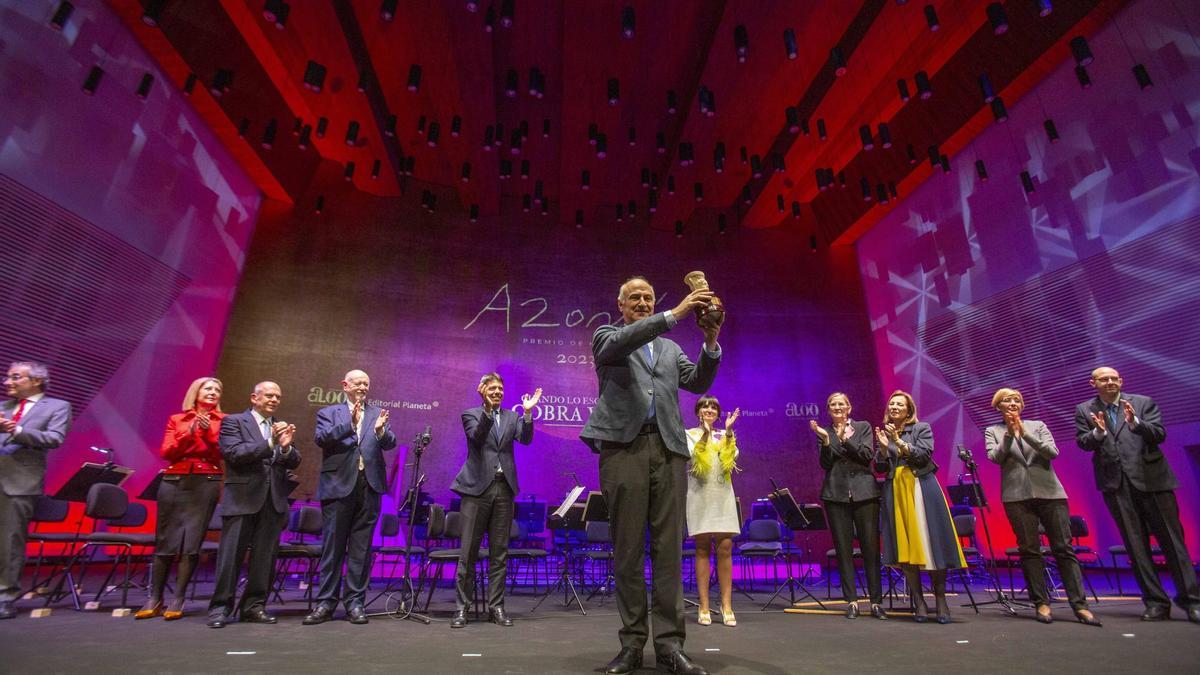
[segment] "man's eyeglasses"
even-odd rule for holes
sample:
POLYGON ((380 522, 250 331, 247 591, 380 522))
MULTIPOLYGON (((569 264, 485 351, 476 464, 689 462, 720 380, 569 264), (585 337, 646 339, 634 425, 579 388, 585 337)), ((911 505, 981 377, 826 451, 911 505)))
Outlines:
POLYGON ((12 374, 3 376, 3 381, 8 382, 16 382, 21 380, 27 378, 27 376, 22 374, 10 375, 12 374))

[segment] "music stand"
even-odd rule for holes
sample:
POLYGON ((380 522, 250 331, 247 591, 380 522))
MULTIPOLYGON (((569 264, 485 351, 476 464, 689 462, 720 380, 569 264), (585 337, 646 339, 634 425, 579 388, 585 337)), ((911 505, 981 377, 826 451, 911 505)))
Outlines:
MULTIPOLYGON (((609 523, 610 519, 607 503, 601 491, 591 491, 588 495, 585 504, 583 519, 585 531, 588 523, 599 522, 609 523)), ((610 547, 608 572, 603 582, 584 599, 589 601, 598 594, 608 595, 611 589, 615 587, 615 579, 613 565, 615 561, 610 547)), ((585 551, 585 556, 595 561, 595 557, 589 554, 592 550, 585 551)), ((611 533, 608 541, 611 548, 611 533)))
POLYGON ((157 493, 165 474, 165 468, 156 473, 154 477, 136 498, 143 501, 157 501, 157 493))
MULTIPOLYGON (((768 494, 768 498, 776 510, 778 519, 788 528, 808 532, 827 529, 823 509, 818 505, 806 505, 802 508, 796 501, 788 488, 778 488, 772 479, 772 484, 777 489, 768 494)), ((765 610, 787 587, 792 606, 797 603, 796 588, 799 587, 804 597, 810 598, 822 608, 826 609, 822 602, 807 589, 802 580, 797 580, 792 573, 792 559, 794 555, 790 543, 784 548, 785 564, 789 577, 778 586, 774 593, 760 609, 765 610)), ((802 551, 798 565, 802 566, 806 554, 810 552, 809 535, 806 534, 805 547, 802 551)))
MULTIPOLYGON (((986 516, 982 514, 975 520, 982 523, 988 551, 988 555, 982 557, 985 572, 991 582, 994 600, 979 602, 970 597, 970 601, 962 606, 971 606, 978 615, 980 606, 997 605, 1010 616, 1016 616, 1016 606, 1028 608, 1030 605, 1009 597, 1003 589, 996 566, 994 550, 986 516)), ((963 446, 959 446, 959 457, 971 475, 973 480, 966 484, 951 486, 951 495, 959 492, 953 488, 969 491, 966 503, 985 512, 990 511, 987 498, 978 479, 978 466, 971 451, 963 446)), ((970 595, 966 580, 963 580, 964 586, 970 595)))
MULTIPOLYGON (((551 530, 560 530, 564 532, 562 544, 557 546, 561 562, 559 568, 558 580, 542 596, 530 610, 532 614, 552 594, 561 588, 565 596, 562 606, 570 606, 572 597, 584 616, 588 615, 571 577, 571 552, 566 531, 583 529, 584 521, 585 505, 575 503, 579 496, 585 489, 583 485, 577 484, 568 491, 562 503, 547 518, 547 527, 551 530)), ((551 536, 553 542, 555 537, 551 536)))
POLYGON ((414 454, 413 470, 411 474, 411 482, 406 494, 406 501, 397 510, 399 514, 407 504, 410 508, 405 530, 405 562, 402 576, 398 579, 393 579, 372 601, 383 595, 387 596, 383 612, 370 612, 367 616, 389 616, 395 619, 408 620, 430 625, 433 620, 427 616, 414 611, 416 603, 416 594, 411 579, 411 565, 413 534, 418 514, 421 510, 419 500, 423 492, 422 487, 426 478, 420 471, 421 457, 431 442, 431 435, 427 426, 425 432, 418 432, 412 442, 411 449, 414 454), (390 608, 391 602, 395 602, 394 609, 390 608))
POLYGON ((121 466, 111 463, 99 464, 85 461, 76 472, 53 495, 54 499, 86 503, 88 492, 93 485, 100 483, 104 483, 121 486, 133 472, 132 468, 121 466))

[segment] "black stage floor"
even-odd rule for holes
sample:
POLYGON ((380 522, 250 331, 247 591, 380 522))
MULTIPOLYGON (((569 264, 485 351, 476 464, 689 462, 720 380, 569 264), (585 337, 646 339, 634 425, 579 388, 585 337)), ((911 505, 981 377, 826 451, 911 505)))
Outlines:
MULTIPOLYGON (((586 617, 552 599, 530 614, 537 597, 527 592, 511 596, 506 604, 517 625, 506 629, 480 621, 455 631, 447 623, 453 593, 445 587, 434 594, 434 623, 429 626, 383 617, 357 627, 339 619, 319 626, 300 625, 307 605, 293 592, 288 603, 270 608, 281 618, 279 625, 231 624, 219 631, 205 627, 204 599, 189 604, 186 618, 173 622, 112 617, 109 613, 118 601, 111 595, 103 612, 74 612, 67 601, 46 618, 31 618, 28 611, 41 603, 20 601, 21 616, 0 623, 0 673, 211 673, 215 672, 588 673, 599 669, 619 650, 614 600, 588 603, 586 617)), ((1200 672, 1200 625, 1188 623, 1177 609, 1172 621, 1150 624, 1138 620, 1143 607, 1137 598, 1105 597, 1093 608, 1105 625, 1099 629, 1075 623, 1066 604, 1056 603, 1054 625, 1035 623, 1029 610, 1014 618, 988 607, 979 614, 959 606, 966 597, 952 598, 953 624, 917 624, 904 615, 880 622, 865 615, 851 622, 838 615, 783 613, 784 603, 764 612, 742 595, 736 595, 737 627, 696 625, 694 608, 689 607, 686 652, 714 673, 989 673, 1034 672, 1101 673, 1146 671, 1175 673, 1200 672)), ((654 653, 648 644, 644 657, 652 668, 654 653)), ((770 594, 756 593, 759 604, 770 594)))

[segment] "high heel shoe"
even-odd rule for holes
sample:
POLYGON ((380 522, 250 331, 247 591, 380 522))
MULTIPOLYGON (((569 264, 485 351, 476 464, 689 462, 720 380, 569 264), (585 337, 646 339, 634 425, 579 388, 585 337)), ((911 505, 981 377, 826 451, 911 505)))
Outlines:
POLYGON ((945 596, 938 596, 936 602, 936 622, 943 625, 951 623, 950 610, 945 598, 945 596))
POLYGON ((169 621, 178 620, 184 617, 183 609, 184 605, 184 600, 174 600, 168 609, 163 612, 163 616, 164 620, 169 621))
POLYGON ((725 626, 730 627, 735 627, 737 623, 735 615, 733 611, 727 611, 729 612, 722 611, 722 622, 725 626))
POLYGON ((704 626, 708 626, 712 624, 711 612, 707 609, 699 609, 698 614, 698 624, 704 626))
POLYGON ((1078 622, 1089 626, 1102 627, 1101 621, 1093 614, 1090 616, 1086 616, 1080 611, 1076 611, 1075 616, 1078 622))
POLYGON ((1053 622, 1053 618, 1049 606, 1043 605, 1038 607, 1035 613, 1035 619, 1039 622, 1045 624, 1049 624, 1053 622), (1041 612, 1042 607, 1045 607, 1047 611, 1044 613, 1041 612))
POLYGON ((163 604, 161 600, 152 605, 138 610, 134 615, 135 620, 140 620, 154 618, 163 614, 163 604))
POLYGON ((927 613, 928 609, 923 597, 915 594, 912 598, 912 617, 915 622, 922 623, 927 622, 928 618, 927 613))

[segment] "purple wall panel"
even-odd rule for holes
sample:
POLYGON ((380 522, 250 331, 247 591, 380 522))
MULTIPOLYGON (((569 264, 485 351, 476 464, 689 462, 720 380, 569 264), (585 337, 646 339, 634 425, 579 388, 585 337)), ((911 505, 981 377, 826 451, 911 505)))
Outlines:
MULTIPOLYGON (((1183 449, 1200 441, 1193 398, 1200 371, 1200 325, 1195 320, 1200 292, 1200 182, 1195 161, 1198 135, 1192 112, 1200 106, 1200 47, 1179 2, 1143 0, 1117 15, 1129 50, 1111 22, 1089 42, 1097 59, 1088 67, 1094 86, 1080 90, 1068 59, 1011 109, 1009 123, 991 127, 954 158, 954 174, 932 177, 858 242, 858 249, 884 389, 902 388, 914 392, 923 419, 933 424, 942 483, 953 483, 963 468, 951 448, 964 443, 982 457, 982 426, 997 421, 989 399, 999 386, 1014 386, 1025 392, 1028 417, 1048 422, 1063 453, 1055 465, 1071 499, 1072 512, 1086 514, 1101 545, 1120 541, 1093 481, 1090 457, 1075 447, 1072 428, 1073 406, 1095 394, 1086 384, 1091 368, 1105 364, 1121 370, 1128 391, 1156 397, 1168 425, 1167 456, 1181 482, 1178 496, 1185 526, 1200 521, 1200 494, 1194 460, 1183 449), (1148 68, 1156 86, 1140 92, 1131 74, 1130 53, 1148 68), (1017 177, 1023 169, 1034 175, 1038 191, 1025 196, 1017 177), (1053 117, 1063 140, 1048 144, 1041 123, 1053 117), (971 168, 976 158, 985 161, 992 180, 980 184, 971 168), (935 233, 929 246, 908 244, 931 232, 935 233), (942 264, 928 265, 934 247, 942 264)), ((992 511, 999 546, 1012 542, 1011 531, 999 510, 992 511)), ((999 497, 998 472, 984 460, 983 478, 990 494, 999 497)), ((1200 554, 1200 532, 1188 532, 1192 555, 1200 554)))

